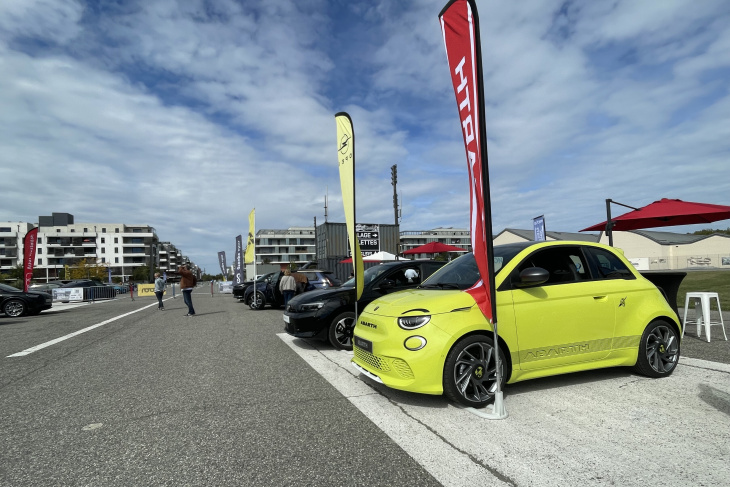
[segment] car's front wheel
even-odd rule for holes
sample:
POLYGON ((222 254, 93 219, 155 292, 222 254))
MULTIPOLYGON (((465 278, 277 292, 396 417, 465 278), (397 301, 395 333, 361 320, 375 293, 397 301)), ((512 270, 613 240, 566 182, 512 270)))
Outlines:
POLYGON ((26 311, 26 306, 24 302, 18 299, 11 299, 6 302, 3 307, 3 311, 7 316, 12 317, 18 317, 23 315, 26 311))
POLYGON ((264 308, 266 301, 263 293, 258 291, 250 297, 249 302, 250 309, 255 310, 260 310, 264 308))
MULTIPOLYGON (((492 339, 485 335, 472 335, 458 341, 450 351, 446 359, 443 374, 443 385, 446 396, 452 400, 469 407, 483 407, 493 400, 497 389, 496 364, 496 357, 492 339)), ((501 348, 499 353, 503 371, 504 371, 505 357, 501 348)), ((506 374, 502 373, 501 377, 504 384, 506 374)))
POLYGON ((678 332, 675 327, 662 320, 656 320, 649 324, 642 335, 636 364, 633 369, 638 373, 650 377, 657 378, 669 376, 675 369, 679 359, 680 349, 678 332))
POLYGON ((355 312, 343 312, 334 318, 330 325, 329 334, 329 341, 335 348, 343 350, 352 350, 352 340, 355 323, 355 312))

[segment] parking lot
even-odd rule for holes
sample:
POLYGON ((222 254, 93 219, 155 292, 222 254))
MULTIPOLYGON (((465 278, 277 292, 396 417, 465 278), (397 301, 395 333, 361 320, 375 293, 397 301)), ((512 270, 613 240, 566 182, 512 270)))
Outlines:
POLYGON ((360 376, 349 363, 351 355, 321 343, 294 339, 284 334, 281 310, 252 311, 228 295, 212 295, 204 285, 193 296, 197 316, 187 319, 181 297, 166 300, 166 312, 157 311, 155 298, 120 299, 92 304, 55 306, 50 313, 16 319, 0 318, 0 426, 4 445, 0 453, 0 485, 355 485, 730 485, 730 346, 714 326, 711 343, 698 339, 692 326, 685 337, 680 367, 669 379, 651 380, 622 369, 610 369, 523 382, 504 389, 508 419, 488 421, 439 397, 417 395, 387 389, 360 376))

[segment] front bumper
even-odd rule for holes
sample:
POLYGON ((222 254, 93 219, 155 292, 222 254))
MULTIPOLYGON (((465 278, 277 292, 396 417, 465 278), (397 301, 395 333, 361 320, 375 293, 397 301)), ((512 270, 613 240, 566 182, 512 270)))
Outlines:
POLYGON ((434 326, 427 326, 414 330, 404 330, 397 325, 396 318, 363 313, 360 317, 354 333, 358 337, 373 343, 371 352, 357 346, 353 347, 354 356, 352 361, 356 368, 364 370, 367 376, 392 388, 412 392, 438 395, 443 393, 442 379, 445 356, 448 351, 448 346, 451 336, 434 326), (409 350, 406 346, 407 340, 421 337, 426 343, 420 350, 409 350), (370 326, 360 326, 361 321, 367 322, 370 326))
POLYGON ((283 314, 283 318, 285 325, 285 332, 295 337, 304 338, 314 338, 326 333, 328 326, 328 322, 318 315, 320 310, 315 311, 299 312, 290 312, 288 311, 283 314))

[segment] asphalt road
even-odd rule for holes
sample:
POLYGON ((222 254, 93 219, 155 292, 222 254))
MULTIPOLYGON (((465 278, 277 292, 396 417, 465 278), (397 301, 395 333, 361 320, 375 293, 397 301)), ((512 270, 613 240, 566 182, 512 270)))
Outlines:
POLYGON ((698 339, 693 326, 684 337, 682 362, 672 378, 657 380, 642 378, 620 368, 524 382, 506 387, 505 402, 510 417, 501 421, 487 421, 440 398, 393 391, 362 378, 349 364, 351 355, 321 344, 287 337, 279 310, 252 311, 227 295, 212 295, 202 286, 193 297, 197 315, 188 319, 182 298, 166 300, 166 312, 157 311, 155 298, 120 299, 76 307, 56 306, 52 312, 20 319, 0 318, 0 485, 176 485, 371 485, 518 485, 730 485, 730 343, 718 338, 718 328, 713 326, 711 343, 698 339), (39 349, 44 343, 74 334, 65 339, 39 349))

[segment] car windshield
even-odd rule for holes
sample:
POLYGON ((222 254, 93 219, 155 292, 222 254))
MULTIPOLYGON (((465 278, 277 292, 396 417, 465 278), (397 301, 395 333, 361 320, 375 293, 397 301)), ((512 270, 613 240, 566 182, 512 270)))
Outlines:
MULTIPOLYGON (((377 265, 365 270, 363 280, 365 286, 387 271, 391 268, 391 266, 377 265)), ((341 287, 355 287, 355 281, 354 277, 346 281, 341 287)))
POLYGON ((0 284, 0 290, 7 292, 20 292, 21 290, 11 286, 3 284, 0 284))
MULTIPOLYGON (((419 287, 429 289, 467 289, 474 285, 480 278, 479 271, 473 253, 468 253, 454 260, 437 271, 431 276, 419 287)), ((494 247, 494 270, 496 276, 502 268, 524 248, 522 247, 507 245, 494 247)))

